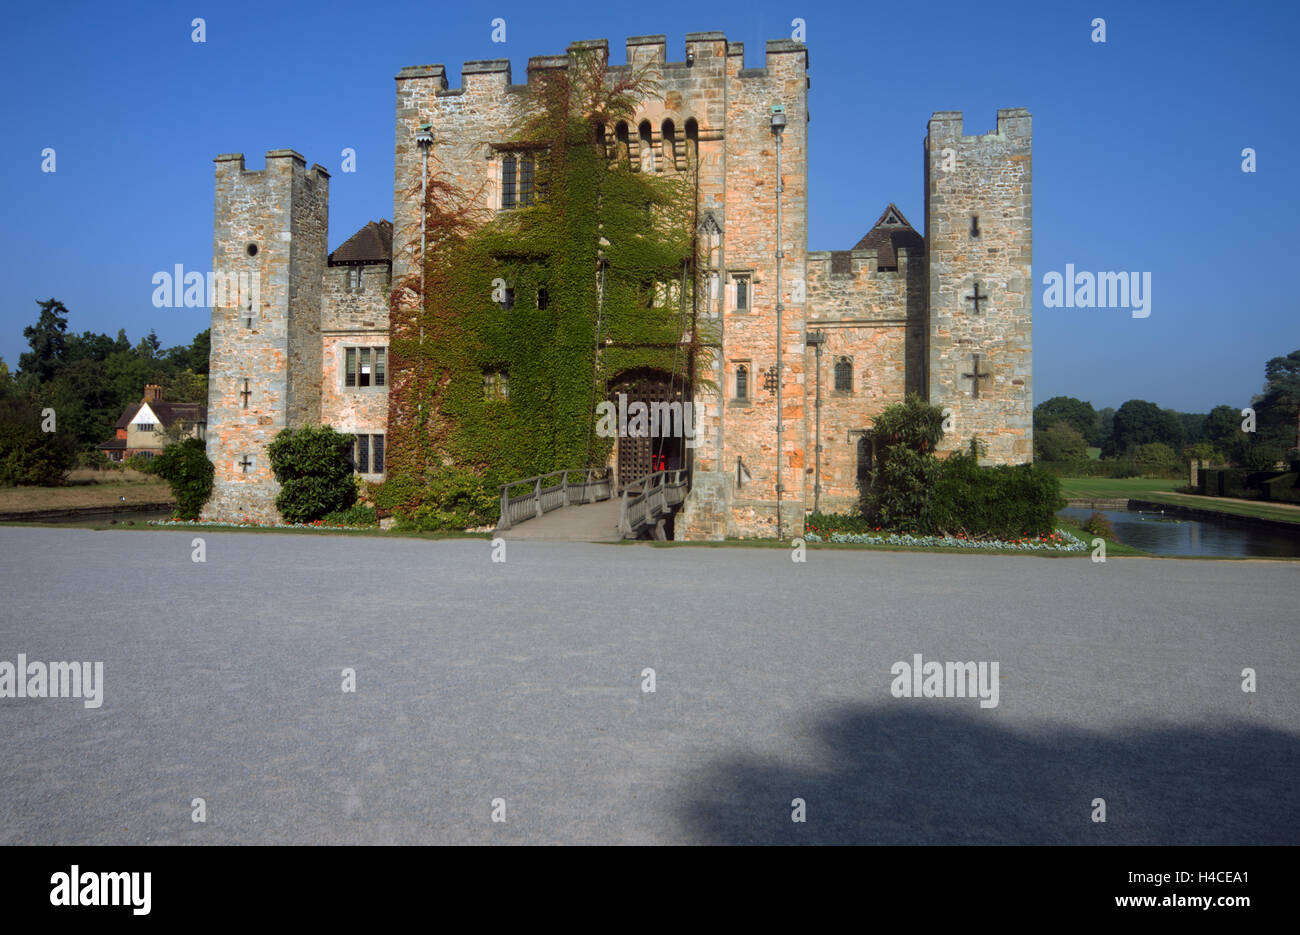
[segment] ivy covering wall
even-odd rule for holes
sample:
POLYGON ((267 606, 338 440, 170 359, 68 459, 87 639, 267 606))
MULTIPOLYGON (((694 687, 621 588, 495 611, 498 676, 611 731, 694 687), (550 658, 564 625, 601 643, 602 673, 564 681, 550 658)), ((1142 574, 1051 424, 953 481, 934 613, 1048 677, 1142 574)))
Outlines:
POLYGON ((535 157, 537 197, 534 204, 482 218, 476 193, 458 190, 431 166, 425 199, 426 243, 423 296, 418 276, 393 289, 388 476, 378 502, 405 513, 436 495, 438 475, 472 471, 494 494, 496 484, 558 469, 604 465, 614 440, 595 436, 595 404, 607 398, 610 381, 625 372, 652 369, 686 384, 705 354, 695 323, 695 166, 663 174, 635 172, 626 158, 610 160, 598 139, 657 90, 644 75, 608 71, 600 58, 581 52, 571 56, 569 68, 539 76, 508 148, 535 157), (500 307, 501 281, 513 291, 513 308, 500 307))

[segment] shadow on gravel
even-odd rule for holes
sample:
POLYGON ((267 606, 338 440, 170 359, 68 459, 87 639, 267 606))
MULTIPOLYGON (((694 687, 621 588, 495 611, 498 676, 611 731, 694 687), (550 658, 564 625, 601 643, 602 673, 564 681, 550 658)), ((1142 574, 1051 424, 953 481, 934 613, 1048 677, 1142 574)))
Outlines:
POLYGON ((1300 798, 1294 782, 1300 774, 1300 737, 1243 721, 1215 729, 1160 728, 1090 732, 1073 729, 1013 732, 971 713, 856 706, 832 711, 800 736, 821 743, 820 770, 749 757, 719 761, 689 775, 678 818, 688 839, 702 843, 983 844, 1300 844, 1300 798), (806 800, 806 823, 791 821, 793 798, 806 800), (1092 801, 1104 797, 1107 822, 1092 822, 1092 801))

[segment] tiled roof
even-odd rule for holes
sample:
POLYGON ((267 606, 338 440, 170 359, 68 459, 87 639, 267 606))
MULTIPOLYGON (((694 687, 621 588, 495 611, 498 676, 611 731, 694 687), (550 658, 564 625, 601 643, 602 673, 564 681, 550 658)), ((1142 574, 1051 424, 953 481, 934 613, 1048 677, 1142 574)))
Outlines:
POLYGON ((178 420, 182 420, 187 423, 207 422, 207 409, 205 405, 189 403, 151 402, 150 407, 160 419, 164 428, 170 427, 178 420))
POLYGON ((368 223, 328 256, 329 265, 360 264, 391 262, 392 254, 393 224, 389 221, 382 219, 378 222, 372 221, 368 223))
POLYGON ((897 248, 906 247, 912 256, 919 256, 925 249, 924 239, 910 224, 894 204, 890 203, 871 230, 855 245, 854 250, 876 249, 877 253, 877 269, 897 269, 897 248))
MULTIPOLYGON (((207 416, 206 406, 194 403, 174 403, 155 401, 147 404, 160 420, 162 429, 169 428, 178 418, 188 423, 206 422, 207 416)), ((128 406, 114 426, 118 429, 126 429, 134 420, 140 409, 147 403, 137 402, 128 406)))
POLYGON ((127 445, 127 440, 115 437, 99 445, 97 450, 124 450, 127 445))
POLYGON ((134 419, 136 415, 144 404, 143 402, 138 402, 130 405, 125 409, 122 415, 116 423, 115 428, 120 429, 124 429, 128 427, 134 419))

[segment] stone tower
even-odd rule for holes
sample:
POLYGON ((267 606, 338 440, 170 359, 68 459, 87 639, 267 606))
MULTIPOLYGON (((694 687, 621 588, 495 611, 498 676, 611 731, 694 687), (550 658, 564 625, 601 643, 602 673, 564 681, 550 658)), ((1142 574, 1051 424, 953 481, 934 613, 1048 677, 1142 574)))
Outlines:
POLYGON ((929 331, 927 396, 931 405, 952 409, 952 431, 946 434, 941 448, 950 451, 968 444, 973 434, 987 445, 986 463, 1022 463, 1032 460, 1032 139, 1031 116, 1024 108, 998 110, 996 131, 980 136, 964 136, 962 112, 933 113, 925 145, 929 331))
MULTIPOLYGON (((692 451, 692 491, 674 530, 678 538, 775 535, 778 480, 782 488, 782 529, 787 536, 802 529, 808 487, 805 412, 804 316, 806 303, 808 51, 804 44, 788 40, 767 41, 762 68, 746 68, 743 43, 729 42, 721 31, 686 34, 684 61, 668 61, 664 35, 627 38, 625 59, 630 67, 647 66, 659 92, 640 103, 622 127, 606 127, 607 153, 627 156, 639 172, 697 172, 699 236, 709 246, 701 253, 699 315, 714 339, 714 370, 699 375, 719 389, 694 388, 698 444, 692 451), (764 387, 764 375, 777 366, 777 297, 782 302, 782 439, 777 448, 778 399, 764 387), (777 236, 777 169, 772 107, 783 107, 781 237, 777 236), (737 396, 737 375, 743 371, 744 396, 737 396), (780 283, 777 279, 777 251, 782 252, 780 283)), ((465 62, 459 88, 451 88, 443 65, 409 66, 397 75, 393 274, 396 283, 417 268, 419 220, 418 192, 422 157, 415 140, 422 125, 431 126, 430 167, 493 214, 504 210, 503 181, 512 129, 524 107, 526 85, 514 84, 509 60, 465 62)), ((604 39, 575 42, 566 55, 530 57, 526 71, 529 83, 548 70, 567 68, 576 52, 593 53, 608 61, 609 43, 604 39)))
POLYGON ((265 449, 281 429, 320 421, 322 284, 326 265, 329 173, 317 164, 308 171, 304 158, 290 149, 267 152, 265 170, 247 171, 242 153, 217 156, 213 271, 216 281, 241 284, 212 302, 207 453, 215 468, 213 492, 202 517, 220 521, 275 521, 280 518, 273 504, 278 491, 265 449))

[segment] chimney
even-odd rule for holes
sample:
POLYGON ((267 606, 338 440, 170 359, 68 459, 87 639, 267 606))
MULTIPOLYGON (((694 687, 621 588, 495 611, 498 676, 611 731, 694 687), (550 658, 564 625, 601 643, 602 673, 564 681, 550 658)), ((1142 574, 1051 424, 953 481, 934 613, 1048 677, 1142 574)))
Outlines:
POLYGON ((144 389, 144 397, 143 401, 147 403, 155 402, 159 402, 161 398, 161 389, 160 385, 154 384, 147 384, 144 389))

